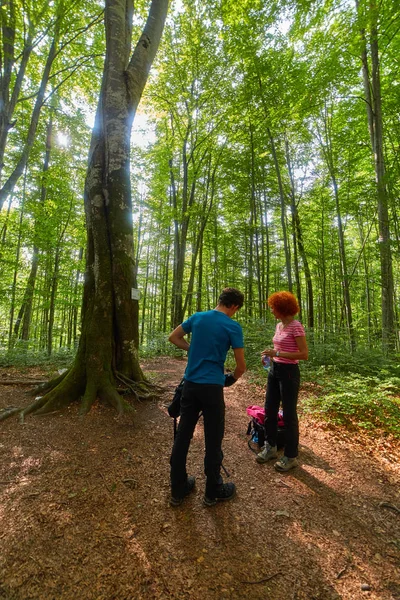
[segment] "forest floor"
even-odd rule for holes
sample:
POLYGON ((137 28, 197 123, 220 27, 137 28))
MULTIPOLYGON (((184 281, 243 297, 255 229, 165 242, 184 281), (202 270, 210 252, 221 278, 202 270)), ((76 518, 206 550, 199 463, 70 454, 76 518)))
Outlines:
MULTIPOLYGON (((78 417, 76 405, 61 413, 27 418, 23 425, 13 418, 0 423, 0 600, 203 600, 238 599, 267 600, 400 599, 400 445, 386 437, 330 426, 300 412, 301 430, 300 466, 287 474, 276 473, 272 463, 259 466, 248 446, 246 406, 263 403, 264 391, 246 376, 226 391, 226 432, 224 442, 224 463, 237 487, 236 499, 207 509, 202 506, 204 490, 203 460, 204 444, 202 421, 196 429, 188 459, 188 471, 196 477, 196 489, 178 509, 169 507, 169 458, 173 437, 173 423, 165 410, 186 366, 180 359, 160 358, 143 362, 146 372, 166 388, 159 400, 140 403, 132 415, 118 417, 111 409, 98 405, 84 418, 78 417)), ((0 408, 28 405, 27 385, 3 383, 48 376, 39 369, 7 369, 0 369, 0 408)), ((302 397, 310 391, 303 385, 302 397)))

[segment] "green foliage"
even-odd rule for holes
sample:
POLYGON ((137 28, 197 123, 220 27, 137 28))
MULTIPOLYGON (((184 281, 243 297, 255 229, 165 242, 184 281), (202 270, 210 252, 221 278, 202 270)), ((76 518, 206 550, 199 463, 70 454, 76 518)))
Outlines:
POLYGON ((307 411, 321 415, 331 422, 349 425, 371 431, 379 429, 400 438, 400 377, 394 377, 382 371, 375 377, 352 372, 345 373, 338 371, 329 373, 327 369, 320 368, 315 371, 316 378, 312 382, 318 386, 318 391, 316 395, 306 395, 302 402, 302 407, 307 411))
MULTIPOLYGON (((400 438, 400 364, 398 357, 386 358, 378 348, 372 349, 360 343, 354 354, 350 353, 348 340, 339 334, 329 336, 325 342, 315 340, 310 331, 307 336, 310 351, 309 360, 300 362, 302 383, 304 391, 301 395, 301 408, 331 422, 372 431, 379 429, 400 438)), ((272 322, 268 325, 258 322, 243 324, 245 335, 245 353, 247 366, 253 381, 262 386, 266 384, 265 372, 260 361, 260 354, 263 349, 272 345, 272 338, 275 326, 272 322)), ((231 356, 229 365, 234 366, 233 357, 231 356)))
POLYGON ((18 346, 8 350, 4 348, 0 349, 0 368, 15 367, 21 369, 25 367, 34 367, 39 366, 46 371, 50 371, 55 368, 60 369, 69 367, 74 357, 74 351, 68 348, 59 348, 49 357, 46 351, 39 352, 24 348, 22 342, 18 346))

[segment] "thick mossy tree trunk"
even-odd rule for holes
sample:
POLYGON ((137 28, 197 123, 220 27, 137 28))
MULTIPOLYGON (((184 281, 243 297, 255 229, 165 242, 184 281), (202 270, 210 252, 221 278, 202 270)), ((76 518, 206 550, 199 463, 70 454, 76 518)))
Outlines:
POLYGON ((75 361, 66 373, 44 385, 40 392, 45 394, 24 410, 23 415, 33 412, 42 413, 56 410, 82 397, 81 412, 87 412, 97 397, 122 411, 130 407, 118 393, 116 388, 121 384, 140 397, 148 395, 149 387, 140 368, 138 357, 138 300, 132 300, 131 290, 136 287, 134 256, 130 178, 130 141, 133 119, 161 38, 168 7, 168 0, 152 0, 147 22, 137 45, 131 57, 131 42, 133 5, 130 0, 106 0, 105 16, 106 54, 101 90, 91 143, 85 187, 85 206, 87 233, 87 250, 81 338, 75 361))

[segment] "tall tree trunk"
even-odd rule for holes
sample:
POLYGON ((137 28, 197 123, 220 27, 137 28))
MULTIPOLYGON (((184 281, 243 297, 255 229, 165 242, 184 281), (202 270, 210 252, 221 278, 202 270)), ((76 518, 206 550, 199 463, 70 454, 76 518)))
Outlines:
POLYGON ((254 274, 254 233, 256 225, 256 211, 255 207, 256 203, 255 168, 254 136, 254 129, 251 122, 249 127, 250 133, 250 150, 251 154, 250 173, 250 205, 249 228, 249 234, 246 238, 248 242, 248 252, 245 253, 248 257, 247 276, 248 283, 247 300, 247 310, 249 317, 253 316, 254 300, 254 292, 253 288, 254 274))
POLYGON ((296 292, 299 305, 300 308, 299 315, 300 320, 302 320, 302 294, 300 278, 300 273, 298 255, 298 246, 296 220, 297 210, 295 195, 295 186, 291 163, 289 148, 289 143, 285 134, 285 155, 289 178, 290 183, 289 194, 291 213, 292 236, 293 240, 293 255, 294 269, 296 284, 296 292))
POLYGON ((286 272, 289 292, 292 292, 293 287, 292 280, 290 250, 288 240, 286 224, 286 200, 283 185, 280 167, 276 149, 275 141, 269 128, 267 128, 268 135, 270 140, 273 159, 278 183, 281 211, 281 222, 285 256, 286 272))
POLYGON ((203 275, 203 244, 200 245, 199 254, 198 274, 197 285, 196 310, 199 312, 202 310, 202 297, 203 275))
POLYGON ((132 298, 132 289, 136 288, 134 264, 133 230, 131 217, 132 207, 130 180, 130 137, 133 119, 161 38, 168 6, 168 0, 152 0, 148 18, 135 50, 130 59, 133 7, 130 0, 106 0, 105 14, 106 54, 102 84, 89 155, 84 197, 88 240, 86 260, 86 271, 82 309, 82 333, 75 361, 68 371, 45 386, 48 392, 23 411, 24 415, 32 411, 45 412, 62 407, 83 394, 81 412, 87 412, 97 397, 122 411, 130 407, 116 391, 117 381, 123 382, 135 395, 148 394, 149 386, 145 380, 138 361, 138 301, 132 298))
MULTIPOLYGON (((14 333, 17 338, 21 319, 23 319, 22 328, 21 339, 25 340, 29 340, 29 332, 32 313, 32 305, 35 288, 36 278, 39 262, 39 248, 36 241, 39 236, 39 231, 40 225, 35 219, 34 231, 35 229, 34 237, 35 241, 33 249, 31 268, 21 308, 14 329, 14 333)), ((46 140, 46 148, 43 166, 43 173, 40 192, 40 204, 43 205, 46 199, 47 193, 47 174, 49 169, 52 146, 53 128, 53 120, 51 115, 47 125, 46 140)))
POLYGON ((9 195, 13 191, 15 186, 22 174, 27 164, 30 152, 34 142, 39 120, 40 114, 44 101, 46 90, 50 76, 52 66, 57 52, 58 38, 59 36, 57 27, 56 33, 52 42, 43 73, 41 82, 32 113, 26 140, 23 146, 21 153, 13 170, 8 178, 0 189, 0 210, 9 195))
POLYGON ((150 262, 149 258, 150 252, 150 245, 147 246, 146 265, 146 272, 144 286, 142 301, 141 328, 140 341, 141 346, 144 340, 145 326, 147 306, 148 288, 149 276, 150 262))
POLYGON ((26 190, 26 170, 25 172, 23 190, 23 195, 22 204, 20 212, 17 246, 16 251, 14 267, 12 290, 11 291, 11 304, 10 308, 9 329, 8 346, 10 350, 14 343, 13 329, 15 308, 15 303, 19 265, 21 249, 22 239, 22 225, 24 214, 24 210, 26 190))
POLYGON ((39 261, 39 249, 34 245, 33 252, 30 273, 28 279, 21 307, 16 321, 14 327, 14 334, 17 339, 20 326, 22 321, 21 339, 26 341, 29 340, 29 334, 32 311, 32 307, 34 292, 39 261))
POLYGON ((265 285, 264 292, 266 299, 270 293, 270 237, 269 233, 268 212, 268 207, 266 187, 264 181, 263 186, 263 211, 265 219, 265 222, 262 223, 263 227, 263 261, 262 259, 263 266, 263 270, 266 275, 265 278, 265 285))
MULTIPOLYGON (((369 130, 375 171, 378 215, 381 282, 382 293, 381 297, 382 315, 382 341, 383 349, 386 353, 395 348, 396 333, 395 328, 394 297, 394 288, 392 258, 390 243, 390 237, 388 201, 388 191, 386 182, 383 135, 383 126, 378 35, 378 6, 375 0, 370 0, 369 5, 366 9, 368 13, 370 43, 371 75, 369 65, 365 26, 361 25, 361 55, 364 89, 369 130)), ((362 23, 366 22, 364 16, 360 2, 356 0, 356 8, 362 23)))
MULTIPOLYGON (((77 303, 79 282, 81 274, 81 271, 78 269, 75 276, 74 288, 73 292, 72 313, 72 347, 75 347, 77 343, 77 336, 78 314, 78 307, 77 303)), ((81 261, 83 256, 83 248, 80 248, 79 253, 79 261, 81 261)))
POLYGON ((340 263, 340 268, 343 291, 343 300, 347 326, 350 342, 351 350, 354 351, 356 343, 355 334, 353 325, 352 308, 350 295, 349 276, 347 266, 347 260, 343 226, 340 203, 338 181, 337 183, 336 169, 332 152, 332 144, 330 124, 327 108, 325 106, 324 125, 324 135, 322 136, 317 127, 317 133, 322 153, 325 159, 326 163, 332 183, 336 208, 336 212, 338 236, 340 263))
MULTIPOLYGON (((326 271, 325 248, 325 221, 324 202, 322 199, 321 222, 320 245, 320 271, 321 287, 322 309, 322 317, 320 325, 324 333, 323 337, 323 341, 325 341, 325 337, 328 324, 327 313, 328 315, 327 304, 327 275, 326 271)), ((332 325, 332 321, 329 321, 331 327, 332 325)))
POLYGON ((51 281, 51 290, 50 297, 49 314, 47 332, 47 355, 51 356, 53 348, 53 332, 55 313, 56 300, 58 285, 59 270, 60 258, 60 245, 58 244, 55 252, 54 265, 51 281))
MULTIPOLYGON (((285 143, 287 164, 290 182, 290 196, 294 235, 294 248, 298 247, 299 252, 302 261, 307 292, 307 323, 309 328, 313 330, 314 324, 314 308, 313 287, 310 268, 304 246, 301 224, 296 202, 296 197, 294 179, 290 156, 288 141, 286 139, 285 143)), ((297 264, 297 256, 295 253, 295 265, 296 278, 298 289, 298 297, 300 306, 301 308, 301 292, 299 271, 299 267, 297 264)))
POLYGON ((164 263, 164 277, 163 294, 162 305, 161 318, 160 316, 162 326, 161 330, 166 333, 167 329, 168 302, 169 275, 170 269, 170 257, 171 245, 170 243, 171 229, 169 225, 167 235, 168 243, 167 245, 164 263))

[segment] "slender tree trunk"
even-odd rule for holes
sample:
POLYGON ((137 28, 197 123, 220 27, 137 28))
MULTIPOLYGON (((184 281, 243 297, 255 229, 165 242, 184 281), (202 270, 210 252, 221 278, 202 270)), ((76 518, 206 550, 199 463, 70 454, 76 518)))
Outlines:
POLYGON ((58 285, 59 270, 60 258, 60 246, 58 243, 55 253, 54 266, 51 281, 50 303, 49 308, 49 314, 47 332, 47 355, 51 356, 53 348, 53 332, 55 313, 56 300, 58 285))
POLYGON ((202 309, 202 297, 203 275, 203 244, 200 245, 199 254, 198 276, 197 285, 196 309, 199 313, 202 309))
MULTIPOLYGON (((322 312, 322 327, 324 334, 323 341, 325 341, 325 337, 328 323, 327 316, 327 279, 326 272, 325 249, 325 237, 324 233, 325 229, 325 224, 324 203, 322 202, 321 220, 320 247, 320 256, 321 286, 322 312)), ((330 326, 333 324, 330 320, 330 326)))
MULTIPOLYGON (((36 278, 39 262, 39 248, 36 242, 34 243, 31 268, 21 308, 14 329, 15 336, 17 337, 21 320, 23 318, 21 339, 25 340, 29 340, 29 332, 32 313, 32 305, 35 288, 36 278)), ((40 204, 43 205, 46 199, 47 193, 47 174, 49 170, 51 152, 52 148, 53 120, 51 115, 47 125, 46 144, 46 149, 43 166, 43 173, 40 192, 40 204)), ((35 219, 34 231, 34 239, 37 240, 39 236, 39 231, 40 225, 35 219)))
POLYGON ((32 312, 32 307, 35 285, 39 261, 39 251, 36 245, 34 246, 33 251, 31 267, 24 295, 23 301, 14 326, 14 334, 17 339, 20 326, 22 321, 21 339, 27 341, 29 340, 29 335, 32 312))
POLYGON ((142 303, 141 326, 140 344, 142 345, 144 341, 145 326, 147 306, 148 288, 149 276, 150 262, 149 258, 150 252, 150 244, 147 248, 146 263, 146 270, 144 286, 142 303))
MULTIPOLYGON (((378 6, 375 0, 370 0, 367 10, 369 23, 371 70, 369 66, 366 36, 364 25, 360 28, 361 34, 361 55, 364 89, 368 122, 375 172, 378 213, 381 278, 382 334, 382 342, 383 348, 386 353, 395 348, 396 335, 394 305, 394 288, 392 258, 390 243, 390 235, 388 201, 388 193, 386 181, 384 153, 382 107, 380 75, 380 67, 378 33, 378 6)), ((360 19, 364 23, 364 17, 359 1, 356 0, 356 6, 360 19)))
MULTIPOLYGON (((74 286, 73 299, 73 305, 72 312, 73 310, 72 319, 72 343, 74 348, 77 344, 78 339, 77 337, 78 315, 78 307, 77 303, 78 297, 78 290, 79 282, 81 275, 81 271, 78 269, 76 273, 74 286)), ((80 248, 79 253, 79 261, 81 261, 83 257, 83 248, 80 248)))
POLYGON ((263 228, 264 238, 265 242, 263 242, 263 270, 265 273, 265 289, 264 293, 266 298, 269 296, 270 292, 270 241, 269 234, 268 211, 268 206, 266 189, 264 183, 263 190, 263 209, 265 217, 265 222, 263 228))
POLYGON ((171 246, 170 242, 171 230, 169 226, 168 228, 167 237, 168 241, 164 263, 164 278, 162 308, 161 318, 162 326, 162 331, 165 332, 167 331, 167 325, 168 303, 168 292, 169 286, 170 258, 171 246))
POLYGON ((371 316, 372 312, 371 295, 369 280, 370 275, 369 270, 368 262, 365 249, 365 242, 363 228, 363 222, 361 218, 358 221, 358 226, 360 238, 360 241, 362 245, 362 255, 364 271, 365 283, 365 311, 367 316, 367 320, 368 342, 370 345, 372 338, 372 325, 371 316))
POLYGON ((279 162, 276 150, 275 141, 269 128, 267 128, 268 135, 270 140, 272 153, 278 184, 279 193, 281 209, 281 222, 285 256, 286 272, 289 292, 292 292, 293 288, 291 266, 290 250, 288 240, 286 224, 286 202, 282 179, 279 162))
MULTIPOLYGON (((307 320, 308 328, 313 329, 314 327, 314 308, 313 287, 311 273, 304 245, 301 224, 296 202, 294 179, 290 156, 289 147, 287 139, 285 143, 286 153, 286 157, 290 182, 290 195, 293 226, 295 232, 294 237, 294 248, 298 247, 299 252, 302 261, 307 292, 307 320)), ((296 277, 298 289, 298 297, 300 306, 301 308, 301 288, 298 262, 297 258, 297 254, 295 254, 296 272, 296 277)))
POLYGON ((336 174, 336 170, 332 153, 332 142, 330 132, 329 118, 325 110, 324 127, 324 139, 318 130, 319 143, 331 178, 334 194, 336 209, 337 226, 338 234, 340 263, 340 267, 343 290, 343 297, 346 320, 352 353, 356 345, 355 334, 353 325, 352 310, 350 295, 349 277, 348 272, 344 234, 339 195, 339 189, 336 174))
POLYGON ((297 235, 298 231, 296 225, 296 215, 298 218, 295 196, 295 188, 290 156, 288 140, 285 135, 285 154, 287 167, 289 176, 290 186, 289 199, 290 197, 291 218, 293 245, 293 257, 297 297, 300 309, 299 314, 300 321, 302 319, 302 294, 300 276, 300 272, 298 256, 298 244, 297 235))
POLYGON ((254 140, 253 126, 250 122, 250 150, 251 154, 250 173, 250 205, 249 228, 249 235, 245 237, 248 242, 248 252, 245 253, 248 257, 247 280, 248 285, 247 300, 247 308, 249 316, 253 316, 254 300, 254 292, 253 288, 254 274, 254 234, 256 223, 256 212, 255 208, 256 198, 255 171, 254 140))
POLYGON ((15 258, 12 289, 11 292, 11 304, 10 308, 9 329, 8 347, 11 349, 14 343, 13 329, 15 308, 15 304, 17 284, 22 239, 22 225, 24 214, 24 209, 26 189, 26 174, 25 172, 23 192, 23 197, 21 209, 20 213, 19 226, 17 245, 15 258))
POLYGON ((58 31, 57 31, 51 45, 49 53, 44 70, 39 90, 33 111, 26 140, 19 158, 11 174, 0 189, 0 210, 9 195, 13 191, 15 186, 24 171, 27 164, 30 152, 34 142, 39 121, 40 113, 44 102, 45 94, 49 79, 53 62, 56 56, 58 40, 58 31))

